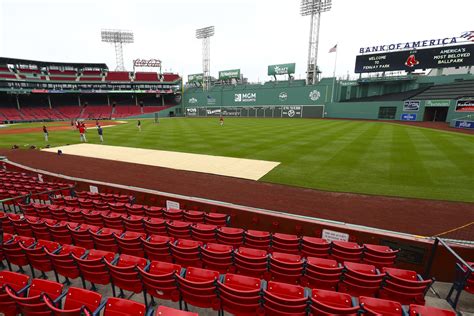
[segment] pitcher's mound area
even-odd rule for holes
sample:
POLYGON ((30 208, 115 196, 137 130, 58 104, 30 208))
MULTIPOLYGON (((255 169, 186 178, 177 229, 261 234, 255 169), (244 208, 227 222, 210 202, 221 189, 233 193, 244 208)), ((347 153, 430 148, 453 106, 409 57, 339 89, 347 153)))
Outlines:
POLYGON ((76 144, 73 145, 44 149, 44 151, 55 152, 59 149, 65 154, 104 159, 154 166, 183 170, 207 173, 253 180, 258 180, 274 168, 279 165, 279 162, 225 157, 208 155, 183 153, 178 152, 155 150, 113 146, 108 146, 92 144, 76 144))

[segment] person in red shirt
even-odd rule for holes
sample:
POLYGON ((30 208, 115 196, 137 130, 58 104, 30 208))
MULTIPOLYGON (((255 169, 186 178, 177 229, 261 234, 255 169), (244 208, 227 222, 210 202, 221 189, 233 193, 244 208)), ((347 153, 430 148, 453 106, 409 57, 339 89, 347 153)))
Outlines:
POLYGON ((81 142, 87 142, 86 135, 85 136, 86 130, 86 129, 84 124, 81 124, 79 128, 80 138, 81 142))

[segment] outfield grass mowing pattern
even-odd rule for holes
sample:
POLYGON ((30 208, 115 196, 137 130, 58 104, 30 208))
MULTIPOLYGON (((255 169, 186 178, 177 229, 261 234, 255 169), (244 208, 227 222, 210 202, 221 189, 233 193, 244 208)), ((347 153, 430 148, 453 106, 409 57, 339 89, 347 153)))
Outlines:
MULTIPOLYGON (((177 118, 160 120, 160 124, 155 125, 152 120, 142 120, 142 132, 138 131, 135 120, 123 125, 104 129, 105 144, 244 158, 279 161, 280 165, 260 180, 263 181, 333 191, 474 202, 474 136, 382 122, 294 119, 252 119, 226 118, 224 127, 219 126, 218 119, 191 119, 177 118)), ((13 144, 44 146, 43 134, 39 132, 34 134, 0 135, 0 147, 9 147, 13 144)), ((67 130, 50 132, 50 146, 79 143, 78 132, 67 130)), ((90 143, 100 143, 95 129, 89 129, 87 136, 90 143)))

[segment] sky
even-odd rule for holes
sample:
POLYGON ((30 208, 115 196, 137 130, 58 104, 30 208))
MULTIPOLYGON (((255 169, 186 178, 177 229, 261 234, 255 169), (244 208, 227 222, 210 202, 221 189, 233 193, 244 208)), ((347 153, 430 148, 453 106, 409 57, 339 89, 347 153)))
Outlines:
MULTIPOLYGON (((211 25, 215 26, 215 36, 211 38, 211 75, 217 77, 219 70, 238 69, 252 82, 263 82, 271 79, 267 74, 267 65, 296 62, 296 79, 305 78, 309 36, 310 18, 299 15, 300 0, 138 0, 134 1, 114 0, 0 0, 0 57, 6 57, 61 62, 106 63, 111 70, 116 68, 114 45, 101 42, 100 29, 121 29, 134 31, 135 43, 124 46, 124 59, 126 70, 132 70, 132 60, 138 58, 156 58, 162 61, 163 71, 177 72, 185 78, 189 74, 202 73, 201 41, 195 38, 195 29, 211 25)), ((472 16, 473 0, 452 0, 446 3, 432 0, 333 0, 332 10, 322 14, 318 63, 324 78, 333 76, 336 54, 328 52, 334 45, 338 45, 336 71, 337 77, 354 76, 355 57, 359 52, 359 47, 458 36, 463 32, 474 29, 472 16)))

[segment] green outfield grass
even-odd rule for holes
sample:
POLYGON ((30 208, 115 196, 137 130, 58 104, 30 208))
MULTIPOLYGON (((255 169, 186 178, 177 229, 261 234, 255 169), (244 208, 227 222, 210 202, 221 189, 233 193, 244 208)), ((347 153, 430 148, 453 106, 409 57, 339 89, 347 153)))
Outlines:
MULTIPOLYGON (((218 119, 177 119, 161 119, 159 126, 149 120, 142 120, 142 132, 138 132, 135 120, 123 125, 104 129, 105 144, 166 150, 276 161, 282 162, 279 166, 265 176, 262 181, 333 191, 474 202, 474 136, 389 123, 334 120, 280 119, 225 119, 225 126, 219 126, 218 119)), ((31 134, 0 135, 0 147, 9 148, 13 144, 34 144, 41 147, 45 145, 42 132, 31 134)), ((50 132, 50 146, 79 143, 79 133, 69 130, 50 132)), ((95 129, 90 129, 87 136, 90 143, 100 143, 95 129)))

